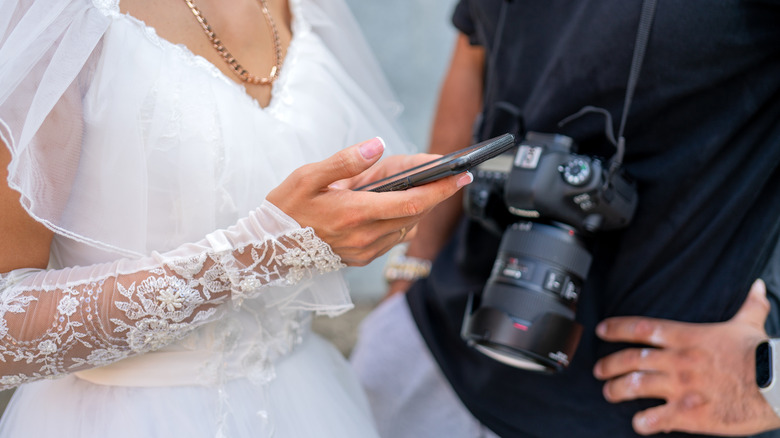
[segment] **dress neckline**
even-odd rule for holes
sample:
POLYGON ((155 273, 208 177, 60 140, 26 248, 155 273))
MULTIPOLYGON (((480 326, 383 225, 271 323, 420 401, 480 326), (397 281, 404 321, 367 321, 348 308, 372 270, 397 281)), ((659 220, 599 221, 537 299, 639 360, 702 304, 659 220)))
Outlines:
POLYGON ((273 113, 289 93, 288 80, 291 71, 295 69, 299 55, 299 40, 309 29, 304 20, 301 11, 299 0, 288 0, 292 17, 291 24, 291 37, 283 63, 283 67, 277 78, 271 85, 271 94, 268 104, 264 106, 248 92, 244 86, 235 81, 206 58, 191 51, 186 45, 174 43, 160 36, 155 28, 139 18, 126 13, 122 13, 119 6, 121 0, 92 0, 93 5, 106 16, 126 20, 140 29, 147 39, 157 46, 172 49, 187 63, 203 70, 225 83, 234 89, 260 111, 273 113))

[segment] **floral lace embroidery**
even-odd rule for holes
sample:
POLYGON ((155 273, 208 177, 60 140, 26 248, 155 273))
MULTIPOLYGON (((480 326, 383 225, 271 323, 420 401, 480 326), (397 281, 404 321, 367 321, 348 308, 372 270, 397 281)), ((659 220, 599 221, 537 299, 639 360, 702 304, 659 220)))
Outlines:
MULTIPOLYGON (((216 320, 228 310, 225 302, 240 305, 240 299, 255 297, 266 286, 296 283, 315 272, 326 273, 344 266, 328 245, 307 228, 295 230, 276 239, 259 242, 228 252, 208 252, 187 257, 163 261, 159 267, 128 274, 113 274, 83 282, 61 285, 57 288, 26 286, 29 278, 47 274, 43 270, 25 277, 13 273, 0 275, 0 361, 5 362, 6 375, 0 378, 0 385, 5 388, 36 379, 53 377, 82 369, 105 365, 134 354, 155 350, 183 337, 202 324, 216 320), (42 311, 48 308, 52 310, 43 316, 42 311)), ((294 327, 291 336, 296 337, 294 327)))

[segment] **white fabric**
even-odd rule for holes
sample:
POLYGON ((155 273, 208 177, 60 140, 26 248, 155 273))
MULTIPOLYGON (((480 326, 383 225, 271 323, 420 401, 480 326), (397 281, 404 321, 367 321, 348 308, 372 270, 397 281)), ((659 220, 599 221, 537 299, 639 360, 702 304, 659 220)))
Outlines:
POLYGON ((498 438, 498 436, 479 422, 462 403, 445 378, 428 349, 417 328, 403 294, 395 294, 384 301, 361 322, 358 341, 353 350, 350 361, 365 389, 381 438, 431 438, 436 437, 459 438, 498 438))
POLYGON ((22 202, 32 215, 60 234, 112 253, 103 257, 91 256, 81 264, 115 258, 115 254, 135 256, 176 248, 180 243, 196 240, 216 228, 226 227, 259 204, 267 192, 302 163, 321 160, 349 144, 382 134, 391 151, 407 147, 387 117, 394 106, 384 93, 369 93, 356 82, 377 84, 369 90, 385 88, 370 56, 354 46, 359 39, 340 0, 299 0, 294 37, 278 81, 274 83, 270 107, 263 109, 241 87, 206 60, 158 37, 155 30, 119 12, 117 2, 93 8, 88 0, 57 1, 55 5, 39 0, 5 0, 0 6, 22 21, 0 29, 0 85, 0 135, 12 150, 9 183, 22 194, 22 202), (341 57, 319 50, 319 33, 325 34, 341 57), (344 99, 351 100, 351 106, 331 107, 344 99), (312 15, 313 24, 302 18, 312 15))
MULTIPOLYGON (((133 260, 123 259, 114 262, 46 271, 25 270, 0 276, 0 287, 3 297, 0 313, 0 356, 4 363, 0 386, 9 387, 30 381, 109 364, 130 355, 156 350, 183 337, 197 327, 219 319, 230 307, 224 303, 231 302, 240 309, 244 300, 254 298, 252 305, 261 304, 271 319, 275 313, 292 314, 294 309, 288 304, 297 299, 295 291, 281 287, 297 284, 313 270, 323 273, 334 271, 344 266, 328 245, 315 236, 312 229, 301 229, 296 223, 266 201, 257 209, 228 229, 213 232, 200 242, 183 245, 175 250, 133 260)), ((341 287, 310 297, 324 302, 306 302, 317 310, 337 313, 350 307, 349 295, 335 296, 333 292, 343 292, 341 287)))
POLYGON ((16 397, 6 411, 0 435, 17 438, 57 437, 68 438, 114 438, 285 437, 296 438, 343 437, 366 438, 376 437, 362 390, 341 355, 325 341, 315 335, 307 337, 301 346, 276 364, 276 379, 259 387, 246 378, 230 380, 221 385, 221 393, 208 386, 179 386, 133 387, 95 385, 72 375, 52 381, 36 382, 20 387, 21 397, 16 397))
MULTIPOLYGON (((378 135, 385 139, 390 153, 408 149, 391 119, 398 106, 388 99, 387 89, 341 0, 292 0, 293 38, 268 108, 262 108, 242 88, 204 59, 162 39, 144 23, 120 12, 115 0, 0 1, 0 136, 12 152, 8 184, 21 193, 20 202, 34 218, 56 232, 48 271, 20 270, 0 276, 3 343, 3 385, 81 370, 59 381, 41 381, 20 387, 2 424, 2 436, 37 436, 38 419, 69 411, 74 415, 56 428, 58 436, 119 436, 115 433, 81 434, 85 416, 106 412, 95 421, 107 426, 126 413, 106 400, 121 400, 143 411, 142 403, 163 410, 217 400, 218 421, 189 436, 271 436, 254 421, 265 416, 270 425, 294 419, 322 417, 360 416, 361 398, 353 391, 334 391, 334 386, 355 386, 343 363, 327 359, 334 351, 308 339, 309 310, 338 314, 351 305, 340 273, 322 274, 340 266, 325 244, 263 199, 295 167, 325 158, 341 148, 378 135), (278 406, 261 396, 270 385, 300 391, 318 405, 300 405, 294 398, 278 406), (306 385, 294 386, 295 373, 283 370, 291 357, 301 358, 300 370, 313 373, 306 385), (251 422, 250 435, 235 431, 235 423, 251 422), (80 403, 67 409, 71 389, 78 391, 80 403), (141 352, 145 354, 94 369, 86 369, 141 352)), ((368 421, 354 420, 357 427, 317 429, 317 436, 372 436, 368 421)), ((158 436, 155 427, 141 416, 134 419, 136 436, 158 436)), ((291 421, 292 429, 274 436, 311 436, 301 421, 291 421)), ((172 417, 170 431, 186 418, 172 417)))

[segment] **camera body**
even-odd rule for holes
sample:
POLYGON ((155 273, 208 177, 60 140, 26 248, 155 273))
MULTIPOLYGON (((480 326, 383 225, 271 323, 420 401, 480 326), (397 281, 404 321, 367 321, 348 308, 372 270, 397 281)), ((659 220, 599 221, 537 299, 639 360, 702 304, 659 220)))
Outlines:
POLYGON ((637 205, 636 187, 619 169, 610 169, 600 158, 572 153, 573 139, 563 135, 528 132, 513 154, 508 153, 480 165, 474 172, 474 181, 467 189, 464 202, 467 214, 503 238, 489 279, 482 293, 470 296, 461 334, 468 343, 492 358, 515 367, 548 372, 561 371, 567 367, 576 349, 583 328, 576 321, 576 304, 591 265, 592 257, 587 244, 601 231, 624 228, 630 223, 637 205))

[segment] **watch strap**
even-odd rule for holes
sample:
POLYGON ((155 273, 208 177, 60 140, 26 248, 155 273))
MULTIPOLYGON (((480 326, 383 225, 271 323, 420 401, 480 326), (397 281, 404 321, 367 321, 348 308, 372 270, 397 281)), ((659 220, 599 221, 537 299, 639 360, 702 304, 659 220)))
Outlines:
POLYGON ((774 410, 780 417, 780 379, 778 378, 780 373, 780 338, 772 338, 763 342, 757 349, 756 365, 757 381, 761 394, 774 410), (768 373, 768 378, 763 382, 758 381, 759 377, 761 373, 768 373), (766 351, 761 352, 761 348, 766 348, 766 351), (765 363, 758 363, 765 360, 765 363))

